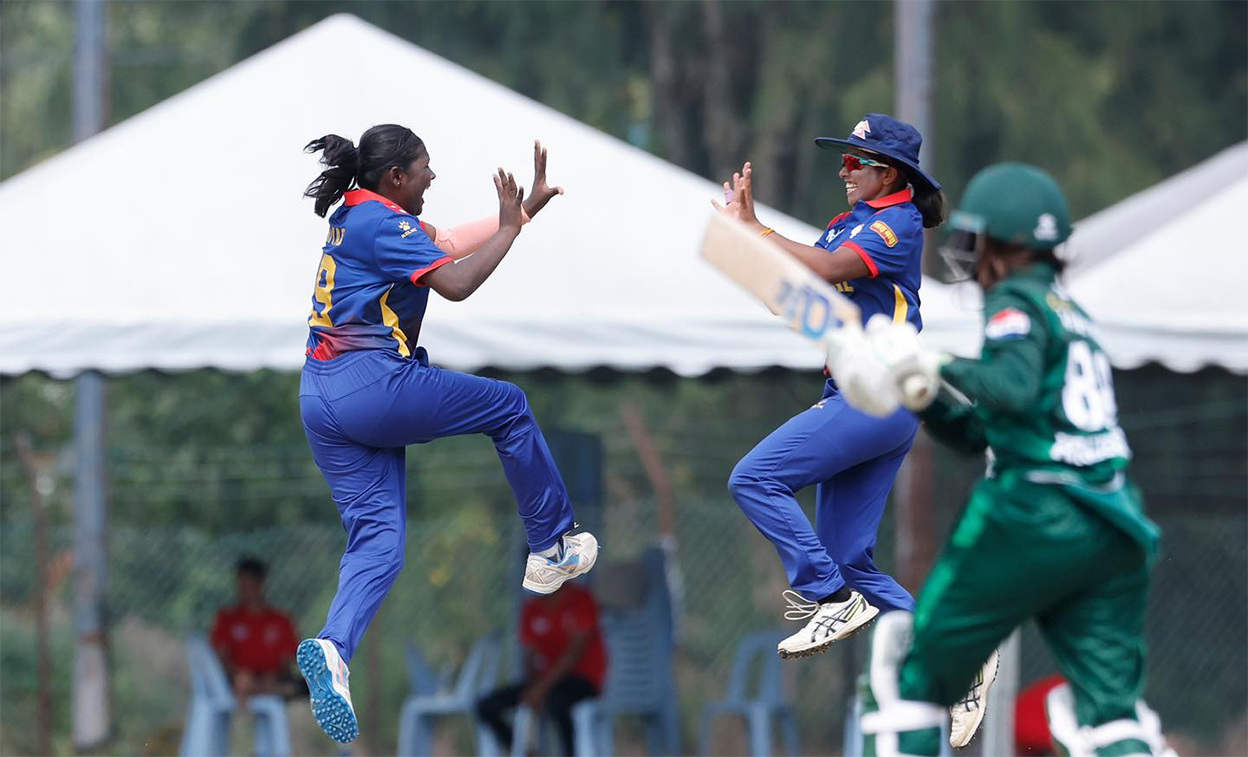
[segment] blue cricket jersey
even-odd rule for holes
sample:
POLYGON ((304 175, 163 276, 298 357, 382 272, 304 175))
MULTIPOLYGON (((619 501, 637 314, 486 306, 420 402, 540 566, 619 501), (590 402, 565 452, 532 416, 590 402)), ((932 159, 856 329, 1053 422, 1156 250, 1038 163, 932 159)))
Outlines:
POLYGON ((407 358, 416 343, 430 291, 419 279, 429 272, 453 260, 428 237, 422 222, 382 195, 363 189, 346 192, 343 205, 329 217, 329 230, 316 277, 306 354, 314 360, 329 360, 345 352, 360 350, 392 350, 407 358))
POLYGON ((834 285, 861 308, 863 324, 875 313, 881 313, 896 322, 908 321, 921 331, 919 288, 921 284, 921 257, 923 246, 923 228, 921 214, 911 201, 911 189, 906 189, 876 200, 860 201, 849 211, 834 218, 815 245, 830 252, 844 247, 856 254, 866 263, 870 275, 834 285))

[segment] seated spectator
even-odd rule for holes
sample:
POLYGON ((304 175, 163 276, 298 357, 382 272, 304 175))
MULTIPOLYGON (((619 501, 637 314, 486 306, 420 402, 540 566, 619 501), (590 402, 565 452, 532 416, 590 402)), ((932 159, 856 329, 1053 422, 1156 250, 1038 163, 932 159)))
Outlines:
POLYGON ((1045 707, 1045 699, 1050 691, 1065 682, 1063 676, 1054 674, 1040 679, 1021 691, 1015 700, 1015 733, 1016 753, 1030 757, 1046 757, 1057 753, 1050 732, 1045 707))
POLYGON ((551 718, 557 727, 564 754, 572 755, 574 746, 571 711, 576 702, 599 695, 605 677, 607 660, 599 624, 597 604, 589 592, 573 584, 566 584, 552 595, 534 596, 527 599, 521 611, 519 639, 525 660, 525 677, 523 681, 499 689, 483 697, 477 704, 477 716, 491 728, 507 753, 511 750, 512 730, 503 715, 523 704, 551 718))
POLYGON ((264 585, 267 573, 265 564, 254 558, 244 558, 236 565, 236 606, 221 608, 216 615, 210 641, 229 678, 237 698, 243 703, 250 695, 275 694, 287 697, 307 696, 306 685, 294 669, 295 655, 299 637, 289 616, 268 604, 264 595, 264 585))

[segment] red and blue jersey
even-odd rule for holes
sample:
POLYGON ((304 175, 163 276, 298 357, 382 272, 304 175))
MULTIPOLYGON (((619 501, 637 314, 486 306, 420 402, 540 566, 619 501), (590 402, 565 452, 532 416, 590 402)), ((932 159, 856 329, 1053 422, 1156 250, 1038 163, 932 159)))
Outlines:
POLYGON ((864 324, 873 314, 881 313, 896 322, 908 321, 921 331, 919 290, 921 283, 921 258, 923 246, 923 227, 921 214, 911 201, 911 190, 905 190, 874 200, 857 202, 851 210, 833 219, 815 246, 831 251, 844 247, 861 257, 869 270, 870 275, 837 284, 836 288, 846 295, 860 307, 864 324))
POLYGON ((309 323, 310 331, 306 353, 312 359, 329 360, 345 352, 360 350, 393 350, 408 358, 416 342, 427 304, 429 290, 420 277, 453 260, 432 242, 422 222, 382 195, 363 189, 346 192, 343 205, 329 217, 329 231, 317 273, 309 323))

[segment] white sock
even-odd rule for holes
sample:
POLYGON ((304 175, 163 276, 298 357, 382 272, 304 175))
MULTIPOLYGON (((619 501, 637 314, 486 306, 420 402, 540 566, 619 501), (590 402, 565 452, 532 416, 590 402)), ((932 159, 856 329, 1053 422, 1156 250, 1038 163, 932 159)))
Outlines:
POLYGON ((534 553, 540 556, 546 558, 552 561, 557 562, 562 559, 563 551, 563 539, 561 536, 556 543, 547 549, 534 553))

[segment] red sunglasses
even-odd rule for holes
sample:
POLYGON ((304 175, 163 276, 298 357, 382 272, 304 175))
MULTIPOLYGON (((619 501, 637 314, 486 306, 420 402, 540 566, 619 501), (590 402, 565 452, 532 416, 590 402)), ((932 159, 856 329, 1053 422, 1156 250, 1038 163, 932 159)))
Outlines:
POLYGON ((842 153, 841 157, 843 167, 848 171, 855 171, 859 170, 864 166, 869 166, 881 168, 889 168, 888 164, 852 154, 846 153, 842 153))

